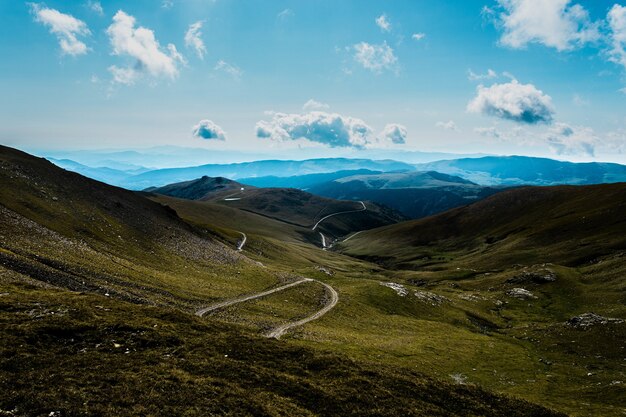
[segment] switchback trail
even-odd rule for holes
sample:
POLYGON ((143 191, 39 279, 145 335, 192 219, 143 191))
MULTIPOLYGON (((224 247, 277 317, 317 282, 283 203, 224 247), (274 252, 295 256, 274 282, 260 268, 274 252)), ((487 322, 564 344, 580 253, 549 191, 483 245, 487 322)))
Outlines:
POLYGON ((239 297, 234 299, 223 301, 200 309, 196 311, 196 315, 201 317, 209 312, 236 304, 266 296, 308 282, 316 282, 324 286, 326 290, 330 295, 330 299, 322 309, 311 315, 303 319, 297 321, 284 324, 267 333, 265 337, 278 339, 286 332, 290 329, 304 325, 321 317, 335 307, 339 299, 337 291, 329 285, 320 281, 308 278, 304 278, 300 280, 274 289, 251 295, 239 297))
POLYGON ((314 231, 316 230, 320 223, 329 218, 337 215, 350 213, 359 212, 367 210, 367 208, 362 200, 358 202, 362 205, 362 208, 355 210, 351 210, 333 213, 326 216, 322 218, 313 226, 311 230, 314 231))
POLYGON ((323 285, 330 294, 330 300, 322 309, 310 316, 295 322, 287 323, 276 328, 267 334, 266 337, 270 338, 274 338, 278 339, 288 330, 292 328, 301 326, 307 323, 317 319, 321 317, 327 313, 337 305, 338 299, 338 294, 334 288, 329 285, 324 283, 320 281, 316 281, 323 285))
POLYGON ((307 282, 314 281, 309 278, 305 278, 298 281, 275 288, 274 289, 255 294, 240 297, 233 299, 220 302, 200 309, 196 311, 196 315, 201 317, 207 313, 218 309, 226 307, 243 302, 263 297, 301 284, 307 282))

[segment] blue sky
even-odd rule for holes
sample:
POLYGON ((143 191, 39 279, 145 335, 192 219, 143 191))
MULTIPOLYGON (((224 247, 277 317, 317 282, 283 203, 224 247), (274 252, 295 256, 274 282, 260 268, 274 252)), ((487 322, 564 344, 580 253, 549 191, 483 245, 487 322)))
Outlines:
POLYGON ((52 1, 28 3, 4 0, 0 2, 0 99, 0 142, 27 150, 129 148, 172 145, 220 150, 262 151, 275 156, 357 155, 365 149, 371 154, 380 149, 549 156, 561 159, 626 161, 626 3, 600 0, 362 1, 254 1, 218 0, 52 1))

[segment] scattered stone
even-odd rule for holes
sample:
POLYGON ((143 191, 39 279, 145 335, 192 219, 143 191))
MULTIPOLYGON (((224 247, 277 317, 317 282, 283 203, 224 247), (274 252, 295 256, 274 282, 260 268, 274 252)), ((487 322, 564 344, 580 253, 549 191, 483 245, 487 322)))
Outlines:
POLYGON ((408 294, 407 290, 403 285, 391 282, 380 282, 380 285, 393 289, 399 296, 404 297, 408 294))
POLYGON ((525 271, 520 274, 506 280, 506 283, 519 284, 527 284, 531 283, 538 284, 543 284, 557 281, 557 275, 552 270, 548 269, 540 269, 542 270, 530 271, 525 271))
POLYGON ((451 374, 450 376, 455 383, 459 385, 465 385, 468 377, 460 373, 454 373, 456 374, 451 374))
POLYGON ((522 299, 522 300, 531 299, 536 299, 537 297, 535 296, 529 291, 523 288, 514 288, 506 292, 507 295, 513 298, 522 299))
POLYGON ((474 302, 483 301, 487 299, 484 297, 473 294, 470 293, 470 294, 463 293, 458 295, 458 298, 462 299, 462 300, 474 302))
POLYGON ((596 325, 619 324, 624 323, 624 320, 616 318, 610 318, 604 317, 594 313, 584 313, 569 319, 566 323, 566 325, 576 328, 580 328, 584 329, 596 325))
POLYGON ((409 279, 407 282, 412 285, 420 287, 424 286, 428 283, 424 280, 420 279, 409 279))
POLYGON ((420 301, 436 306, 440 305, 445 302, 450 300, 447 298, 431 292, 423 291, 415 291, 414 294, 420 301))
POLYGON ((318 265, 317 266, 316 264, 315 269, 329 276, 333 276, 335 272, 326 267, 318 265))

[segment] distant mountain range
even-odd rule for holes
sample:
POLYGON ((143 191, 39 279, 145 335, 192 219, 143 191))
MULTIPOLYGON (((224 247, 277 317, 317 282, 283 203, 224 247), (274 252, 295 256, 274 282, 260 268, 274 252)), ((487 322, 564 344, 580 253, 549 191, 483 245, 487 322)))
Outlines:
POLYGON ((576 163, 552 160, 553 159, 516 156, 499 157, 489 156, 489 157, 446 160, 415 165, 418 170, 435 171, 452 175, 456 175, 482 185, 584 185, 622 182, 626 182, 626 166, 612 163, 576 163))
MULTIPOLYGON (((412 164, 388 159, 382 160, 337 158, 312 159, 300 161, 290 160, 265 160, 227 164, 208 164, 189 167, 158 169, 151 169, 140 166, 113 162, 105 166, 89 166, 67 159, 49 158, 52 162, 61 167, 109 184, 133 190, 137 190, 197 179, 203 176, 228 178, 259 187, 274 187, 308 189, 323 183, 354 175, 376 174, 394 172, 435 172, 455 176, 481 186, 549 185, 583 185, 620 182, 626 181, 626 166, 612 163, 574 163, 542 158, 515 156, 488 156, 490 157, 454 159, 418 164, 412 164)), ((396 185, 392 188, 414 188, 396 185)))

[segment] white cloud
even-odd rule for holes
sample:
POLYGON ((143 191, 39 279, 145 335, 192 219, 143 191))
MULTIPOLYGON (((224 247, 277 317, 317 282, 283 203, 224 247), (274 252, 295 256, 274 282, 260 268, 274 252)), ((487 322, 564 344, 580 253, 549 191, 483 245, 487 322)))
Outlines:
POLYGON ((599 23, 591 22, 588 11, 579 4, 570 4, 572 0, 497 0, 502 10, 495 24, 504 31, 500 40, 501 44, 513 48, 523 48, 530 43, 537 43, 563 51, 572 49, 600 39, 599 23))
POLYGON ((206 48, 204 43, 201 38, 202 34, 201 30, 203 25, 203 21, 198 21, 194 23, 189 25, 188 29, 185 34, 184 38, 185 44, 187 48, 193 48, 200 59, 203 59, 206 52, 206 48))
POLYGON ((589 106, 590 105, 590 101, 584 97, 578 94, 574 94, 572 100, 572 101, 576 106, 581 107, 589 106))
POLYGON ((99 1, 88 0, 86 4, 87 7, 94 12, 99 15, 102 16, 104 15, 104 11, 99 1))
POLYGON ((459 130, 456 124, 453 120, 450 120, 445 122, 441 121, 440 121, 436 123, 436 127, 443 128, 441 129, 452 131, 459 131, 459 130))
POLYGON ((477 127, 479 128, 474 128, 474 132, 475 132, 482 136, 498 139, 502 138, 502 134, 497 128, 493 127, 477 127))
POLYGON ((555 153, 561 155, 581 155, 594 156, 596 147, 599 143, 599 139, 591 128, 579 126, 574 127, 564 123, 555 123, 555 125, 549 129, 545 137, 546 142, 555 153))
POLYGON ((609 52, 609 59, 613 62, 621 65, 626 69, 626 7, 616 4, 610 9, 607 18, 610 30, 610 40, 611 48, 609 52))
POLYGON ((397 57, 395 56, 392 48, 388 46, 386 42, 378 45, 362 42, 353 46, 355 52, 354 59, 366 69, 376 73, 380 73, 384 70, 390 70, 394 68, 397 62, 397 57))
POLYGON ((288 19, 294 16, 295 15, 292 9, 286 8, 277 14, 277 17, 278 19, 283 21, 288 19))
POLYGON ((274 113, 272 119, 268 121, 259 121, 256 125, 256 136, 263 139, 269 139, 280 142, 291 141, 303 139, 333 147, 344 147, 363 148, 373 143, 372 130, 365 122, 359 119, 332 113, 314 111, 309 113, 297 114, 274 113))
POLYGON ((384 141, 392 142, 390 143, 394 144, 405 144, 407 136, 407 130, 405 126, 398 124, 387 124, 383 130, 381 134, 384 141))
POLYGON ((219 140, 223 141, 226 140, 226 133, 221 127, 210 120, 204 119, 194 126, 193 125, 192 133, 194 137, 196 137, 207 140, 219 140))
POLYGON ((415 33, 411 35, 412 39, 418 41, 423 39, 427 36, 426 35, 425 33, 415 33))
POLYGON ((43 24, 49 28, 50 32, 56 36, 59 42, 63 54, 75 56, 87 53, 89 49, 84 42, 78 39, 79 36, 87 36, 91 34, 86 23, 70 15, 62 13, 57 10, 53 9, 34 3, 28 3, 35 18, 35 21, 43 24))
POLYGON ((375 19, 376 25, 384 32, 389 32, 391 29, 391 24, 385 14, 381 15, 375 19))
POLYGON ((163 51, 152 30, 142 27, 135 28, 135 18, 119 10, 113 18, 113 23, 108 27, 107 31, 113 50, 113 55, 128 56, 135 60, 133 65, 123 68, 112 66, 108 69, 112 73, 114 82, 125 84, 132 84, 145 73, 155 78, 160 77, 174 79, 179 75, 178 63, 184 63, 184 59, 173 44, 167 44, 167 53, 163 51))
POLYGON ((626 87, 619 89, 618 91, 624 94, 626 94, 626 87))
POLYGON ((170 9, 174 4, 173 0, 162 0, 161 5, 162 8, 166 9, 170 9))
POLYGON ((552 122, 554 112, 551 97, 538 90, 533 84, 521 84, 514 80, 509 83, 499 84, 495 84, 490 87, 479 86, 477 90, 477 96, 468 104, 467 109, 470 112, 483 114, 517 122, 531 124, 535 124, 543 122, 548 123, 552 122))
POLYGON ((470 68, 468 71, 468 79, 472 81, 491 79, 495 78, 499 75, 491 69, 488 69, 486 73, 482 74, 480 74, 474 73, 470 68))
POLYGON ((317 110, 328 109, 330 106, 327 104, 319 102, 313 99, 309 99, 303 106, 303 110, 306 111, 317 110))
POLYGON ((238 79, 243 75, 243 71, 238 67, 236 65, 232 65, 222 60, 219 60, 216 64, 214 68, 214 70, 218 71, 222 71, 228 74, 233 77, 233 78, 238 79))

